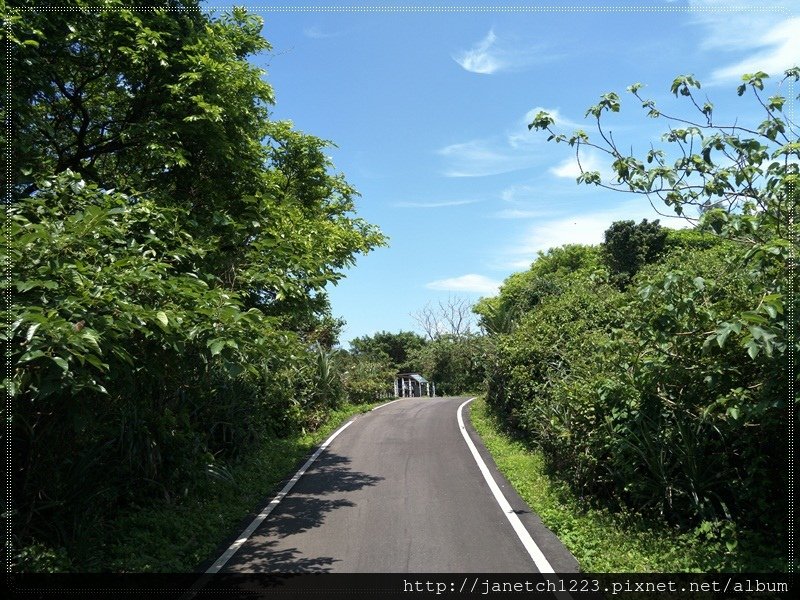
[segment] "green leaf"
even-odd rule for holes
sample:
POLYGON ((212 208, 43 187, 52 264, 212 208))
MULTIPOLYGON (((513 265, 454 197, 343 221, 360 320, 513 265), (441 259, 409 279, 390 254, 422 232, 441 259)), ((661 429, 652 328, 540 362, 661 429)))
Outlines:
POLYGON ((732 330, 733 329, 729 327, 727 327, 718 332, 716 339, 719 347, 722 348, 724 344, 732 330))
POLYGON ((41 323, 35 323, 28 328, 25 339, 26 342, 30 342, 34 335, 37 329, 40 327, 41 323))
POLYGON ((20 364, 34 360, 38 358, 46 356, 44 352, 40 350, 33 350, 22 355, 18 361, 20 364))
POLYGON ((552 116, 548 113, 544 111, 539 111, 534 117, 533 121, 527 126, 530 131, 531 129, 542 130, 546 129, 556 123, 552 116))
POLYGON ((627 87, 626 90, 627 91, 634 94, 638 92, 643 86, 643 84, 638 82, 627 87))
POLYGON ((18 281, 14 282, 18 292, 24 292, 37 287, 40 287, 48 289, 56 289, 59 285, 54 281, 27 280, 25 281, 18 281))
POLYGON ((214 356, 218 355, 226 345, 226 341, 221 339, 216 339, 208 343, 211 353, 211 355, 214 356))
POLYGON ((86 361, 99 370, 104 372, 108 369, 108 365, 102 362, 100 358, 92 354, 89 354, 84 357, 86 361))
POLYGON ((764 316, 756 313, 752 311, 745 311, 741 313, 740 318, 744 321, 751 323, 762 324, 768 324, 769 322, 764 316))

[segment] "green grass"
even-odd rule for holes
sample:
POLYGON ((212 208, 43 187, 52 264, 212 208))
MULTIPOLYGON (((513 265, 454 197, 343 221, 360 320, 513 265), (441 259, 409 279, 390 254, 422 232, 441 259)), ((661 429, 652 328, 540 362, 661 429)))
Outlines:
POLYGON ((386 402, 382 401, 370 404, 346 405, 331 413, 325 424, 312 433, 294 435, 281 439, 267 439, 257 453, 230 469, 233 482, 209 479, 207 485, 178 501, 153 503, 117 515, 94 535, 87 535, 78 559, 73 564, 73 568, 82 571, 145 572, 191 572, 204 560, 210 558, 217 547, 228 536, 237 533, 242 520, 266 498, 276 491, 281 481, 294 472, 311 451, 349 418, 386 402))
POLYGON ((738 572, 785 571, 788 567, 780 546, 759 533, 736 530, 733 524, 707 523, 692 531, 679 531, 660 522, 637 515, 616 513, 588 506, 573 495, 564 483, 548 476, 543 456, 510 435, 496 417, 490 413, 484 399, 479 398, 471 404, 471 421, 501 471, 521 496, 575 556, 584 572, 738 572))

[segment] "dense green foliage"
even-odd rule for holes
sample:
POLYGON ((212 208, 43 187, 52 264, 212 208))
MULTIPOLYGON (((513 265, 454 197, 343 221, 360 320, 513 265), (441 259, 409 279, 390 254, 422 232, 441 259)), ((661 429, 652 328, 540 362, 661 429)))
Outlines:
POLYGON ((409 362, 410 371, 421 373, 436 385, 436 395, 445 396, 473 392, 482 388, 484 377, 483 337, 469 333, 460 336, 450 335, 442 335, 426 342, 423 346, 412 353, 409 362))
MULTIPOLYGON (((564 277, 549 276, 559 293, 542 297, 534 308, 521 312, 512 332, 491 335, 493 352, 488 377, 488 399, 492 408, 543 452, 551 469, 571 485, 576 494, 615 508, 634 509, 686 527, 729 519, 756 529, 780 530, 787 517, 785 496, 768 493, 773 488, 785 489, 788 441, 783 434, 788 390, 783 361, 764 355, 754 362, 741 346, 705 342, 720 320, 748 309, 758 298, 752 291, 752 280, 728 264, 732 246, 719 239, 711 249, 692 248, 685 240, 658 262, 643 269, 629 289, 621 292, 600 270, 587 267, 564 277)), ((552 257, 545 254, 528 273, 533 274, 552 257)), ((736 529, 728 529, 729 543, 736 544, 736 529)), ((683 232, 670 232, 670 238, 690 237, 683 232)), ((586 248, 587 255, 598 254, 595 248, 586 248)), ((497 300, 505 300, 505 287, 497 300)))
POLYGON ((163 572, 170 573, 195 572, 200 564, 215 557, 221 541, 242 531, 242 515, 247 515, 284 485, 287 475, 294 473, 310 452, 348 419, 373 408, 376 404, 344 404, 329 413, 326 423, 314 432, 293 431, 279 437, 272 436, 264 438, 253 451, 234 463, 217 477, 210 479, 183 497, 171 499, 157 498, 143 504, 126 506, 113 513, 98 516, 97 526, 86 531, 66 550, 49 548, 41 544, 30 545, 19 553, 18 568, 33 571, 56 571, 75 570, 94 572, 163 572))
POLYGON ((542 452, 531 447, 505 424, 482 398, 470 405, 470 420, 499 468, 525 501, 569 549, 585 572, 742 572, 749 573, 769 571, 781 566, 785 556, 783 548, 775 544, 771 535, 755 532, 738 532, 736 546, 731 545, 730 528, 719 522, 706 521, 695 529, 682 531, 664 522, 625 510, 615 511, 591 505, 572 490, 558 474, 549 469, 542 452))
POLYGON ((658 219, 650 224, 645 218, 638 226, 632 221, 620 221, 613 223, 605 233, 605 240, 603 246, 603 256, 604 262, 613 278, 624 286, 645 264, 654 263, 663 251, 667 233, 660 227, 658 219))
MULTIPOLYGON (((184 568, 199 556, 185 547, 183 559, 133 557, 134 545, 98 535, 122 536, 157 525, 140 507, 158 505, 165 515, 199 506, 253 501, 236 483, 257 471, 278 479, 290 463, 274 449, 319 427, 347 399, 365 404, 390 394, 392 375, 401 369, 423 373, 443 395, 475 390, 485 381, 491 410, 541 451, 547 465, 582 498, 683 528, 716 543, 710 562, 676 568, 764 566, 736 558, 752 531, 787 532, 787 467, 786 424, 796 418, 797 398, 788 395, 797 373, 787 368, 797 351, 797 224, 800 141, 779 94, 763 99, 766 73, 746 75, 737 93, 751 92, 766 116, 758 126, 715 124, 712 103, 697 104, 694 77, 678 77, 670 90, 697 108, 701 119, 668 116, 640 94, 641 84, 628 89, 651 117, 669 121, 663 149, 651 148, 643 159, 624 154, 603 128, 602 115, 620 110, 619 96, 609 93, 586 113, 596 119, 602 141, 595 144, 582 130, 569 136, 555 131, 552 117, 539 113, 530 128, 549 131, 552 140, 607 154, 617 181, 604 183, 597 172, 582 172, 579 182, 659 197, 680 216, 700 209, 696 230, 667 232, 656 223, 615 222, 600 247, 566 246, 541 254, 529 271, 510 276, 496 298, 484 299, 476 308, 485 337, 471 333, 459 302, 442 319, 423 311, 429 340, 408 332, 359 338, 350 353, 333 350, 342 323, 331 314, 326 291, 361 254, 386 241, 379 231, 354 215, 356 192, 324 155, 330 143, 270 118, 273 90, 248 58, 270 48, 260 34, 262 21, 240 8, 214 19, 200 12, 197 0, 164 0, 137 11, 121 0, 72 2, 70 11, 36 10, 34 1, 14 1, 5 15, 14 85, 10 87, 11 167, 3 225, 11 237, 5 260, 13 275, 3 340, 12 372, 2 383, 10 397, 13 559, 19 568, 184 568), (96 549, 111 548, 107 562, 96 549)), ((230 511, 211 535, 236 520, 230 511)), ((785 72, 797 82, 800 69, 785 72)))
POLYGON ((395 333, 382 331, 370 336, 363 336, 350 341, 353 355, 368 357, 374 360, 388 362, 392 369, 399 371, 406 370, 411 354, 425 345, 425 339, 418 334, 408 331, 402 331, 395 333))
MULTIPOLYGON (((454 395, 478 390, 482 388, 484 377, 484 338, 467 331, 460 333, 438 333, 429 340, 416 333, 401 331, 397 333, 382 332, 352 340, 352 348, 348 373, 348 382, 370 391, 370 395, 364 397, 374 399, 376 394, 387 388, 391 391, 393 375, 399 372, 418 372, 435 384, 437 396, 454 395)), ((466 306, 459 301, 459 306, 466 306)))
POLYGON ((393 385, 397 371, 385 358, 366 355, 342 355, 343 365, 342 377, 344 388, 348 397, 354 402, 367 403, 392 396, 394 392, 393 385))
MULTIPOLYGON (((528 271, 508 278, 498 297, 482 301, 476 308, 492 343, 487 377, 489 406, 542 450, 550 468, 571 485, 577 494, 612 507, 638 511, 683 527, 720 528, 731 552, 747 530, 768 531, 784 541, 788 520, 787 495, 774 492, 787 489, 788 421, 796 417, 797 397, 790 397, 789 353, 797 353, 796 322, 789 317, 798 310, 796 259, 798 226, 791 227, 798 200, 797 182, 800 151, 795 124, 782 114, 783 100, 777 95, 764 102, 760 95, 766 74, 746 75, 739 95, 749 86, 768 116, 759 127, 714 125, 710 104, 700 109, 708 123, 700 126, 685 118, 663 116, 650 100, 642 100, 651 117, 665 117, 674 125, 664 140, 678 146, 674 165, 667 164, 671 151, 651 149, 645 162, 620 153, 610 136, 602 136, 607 145, 596 145, 580 130, 570 137, 553 131, 550 116, 540 112, 530 127, 550 131, 552 140, 604 150, 613 158, 617 184, 605 184, 595 172, 583 172, 578 181, 660 196, 680 214, 691 204, 702 209, 697 230, 665 232, 655 224, 616 223, 608 230, 602 247, 563 247, 541 256, 528 271)), ((602 134, 601 114, 620 110, 618 96, 609 93, 586 113, 595 116, 602 134)), ((693 100, 689 87, 700 87, 693 78, 677 78, 672 91, 693 100)), ((797 80, 797 69, 786 72, 797 80)), ((630 90, 640 99, 637 85, 630 90)))
POLYGON ((328 143, 268 117, 274 92, 247 58, 270 47, 260 35, 262 20, 241 10, 213 19, 199 12, 195 0, 175 1, 144 10, 129 9, 124 2, 108 2, 105 10, 77 1, 75 11, 12 10, 8 15, 11 48, 12 178, 4 225, 10 233, 9 263, 13 274, 9 327, 4 333, 13 372, 2 384, 12 397, 12 489, 15 546, 22 548, 36 541, 48 547, 70 549, 119 508, 159 498, 171 503, 214 480, 227 479, 230 467, 267 438, 315 427, 346 397, 340 363, 330 350, 341 324, 330 315, 325 286, 338 280, 357 255, 385 242, 379 231, 353 215, 355 190, 332 167, 324 152, 328 143))

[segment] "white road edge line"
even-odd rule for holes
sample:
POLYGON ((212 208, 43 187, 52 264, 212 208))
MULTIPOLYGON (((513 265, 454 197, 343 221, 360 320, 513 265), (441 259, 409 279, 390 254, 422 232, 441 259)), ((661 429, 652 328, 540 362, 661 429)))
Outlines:
POLYGON ((378 406, 373 408, 370 412, 374 411, 394 403, 403 399, 404 398, 397 398, 397 399, 378 406))
POLYGON ((483 476, 501 509, 536 566, 540 573, 554 573, 554 570, 517 515, 513 510, 497 484, 479 453, 475 445, 467 433, 462 414, 463 407, 476 399, 473 397, 462 403, 457 410, 457 419, 460 430, 483 476))
POLYGON ((217 573, 249 538, 293 487, 311 465, 336 437, 355 421, 351 419, 331 435, 314 453, 296 473, 284 487, 254 519, 250 524, 229 547, 209 568, 205 573, 208 574, 217 573))

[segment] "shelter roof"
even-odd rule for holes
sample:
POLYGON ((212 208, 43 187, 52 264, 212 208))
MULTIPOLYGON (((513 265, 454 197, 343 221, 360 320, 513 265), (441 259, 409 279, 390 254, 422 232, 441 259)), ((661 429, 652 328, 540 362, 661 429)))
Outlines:
POLYGON ((428 380, 421 375, 417 373, 401 373, 396 376, 399 377, 407 377, 412 379, 420 383, 428 383, 428 380))

